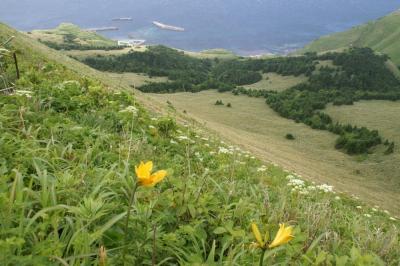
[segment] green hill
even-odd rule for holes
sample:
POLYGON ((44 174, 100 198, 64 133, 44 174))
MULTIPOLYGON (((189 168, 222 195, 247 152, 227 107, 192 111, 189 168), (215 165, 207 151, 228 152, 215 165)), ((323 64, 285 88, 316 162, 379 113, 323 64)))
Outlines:
POLYGON ((351 46, 358 47, 369 47, 379 52, 389 55, 393 62, 400 66, 400 11, 395 12, 390 14, 377 20, 355 27, 347 31, 334 34, 322 37, 316 40, 304 48, 299 52, 312 52, 310 51, 320 52, 343 49, 351 46))
POLYGON ((12 58, 7 55, 8 51, 15 51, 18 57, 21 75, 19 80, 11 78, 16 88, 11 94, 0 94, 0 265, 256 265, 261 256, 265 265, 280 264, 329 265, 395 265, 399 260, 399 221, 385 210, 370 207, 353 198, 337 192, 328 184, 313 184, 272 164, 264 164, 239 147, 235 147, 190 124, 180 125, 175 122, 179 118, 149 111, 149 106, 130 90, 115 85, 100 73, 0 23, 0 44, 11 36, 16 37, 2 49, 0 76, 4 77, 13 72, 12 58), (257 239, 251 234, 251 223, 256 223, 262 229, 262 239, 256 233, 257 239), (150 164, 140 166, 140 161, 153 161, 155 170, 152 175, 150 164), (284 230, 280 223, 293 228, 284 230), (163 181, 164 170, 168 173, 163 181))
POLYGON ((73 24, 69 23, 62 23, 54 29, 40 30, 35 30, 28 32, 29 35, 53 48, 59 49, 72 50, 70 49, 76 50, 101 48, 104 49, 118 48, 117 42, 104 37, 100 35, 93 31, 84 30, 77 26, 73 24))

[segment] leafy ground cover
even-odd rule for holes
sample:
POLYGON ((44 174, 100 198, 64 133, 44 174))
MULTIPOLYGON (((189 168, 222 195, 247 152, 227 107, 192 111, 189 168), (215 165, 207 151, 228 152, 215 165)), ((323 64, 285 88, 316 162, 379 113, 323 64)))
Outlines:
POLYGON ((20 50, 21 76, 14 94, 0 96, 0 255, 2 265, 88 265, 92 264, 109 265, 250 265, 257 264, 262 253, 264 264, 376 265, 395 264, 399 261, 399 221, 378 207, 371 208, 358 201, 337 193, 330 185, 307 183, 297 174, 285 172, 277 166, 263 164, 247 152, 191 127, 177 125, 174 117, 161 117, 150 113, 137 103, 132 93, 128 91, 113 90, 90 78, 84 77, 53 61, 44 59, 40 53, 33 54, 20 50), (151 169, 135 169, 141 161, 154 163, 154 170, 166 170, 166 178, 150 176, 151 169), (256 223, 263 235, 262 241, 251 233, 251 223, 256 223), (144 186, 146 179, 151 179, 159 182, 153 187, 144 186), (280 222, 291 228, 279 234, 280 222), (288 232, 294 239, 281 238, 288 232))

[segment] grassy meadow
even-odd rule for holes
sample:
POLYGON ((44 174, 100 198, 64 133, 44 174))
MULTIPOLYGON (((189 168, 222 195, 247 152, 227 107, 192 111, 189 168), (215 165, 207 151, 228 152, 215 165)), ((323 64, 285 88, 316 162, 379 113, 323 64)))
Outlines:
MULTIPOLYGON (((181 97, 181 105, 186 102, 186 109, 190 116, 203 104, 204 115, 212 116, 211 109, 218 108, 216 114, 222 114, 217 122, 208 121, 207 126, 220 123, 234 143, 239 137, 245 144, 240 147, 218 137, 223 131, 211 126, 219 135, 191 121, 188 117, 174 112, 171 104, 165 108, 155 97, 149 98, 140 93, 133 93, 126 80, 113 79, 39 43, 5 26, 0 24, 0 39, 16 36, 7 48, 18 52, 21 74, 14 93, 0 97, 0 265, 364 265, 397 265, 399 260, 399 219, 381 206, 369 206, 332 188, 328 179, 315 179, 316 183, 305 181, 301 176, 272 163, 262 162, 262 151, 284 151, 292 144, 285 144, 284 135, 289 129, 295 136, 297 145, 306 149, 305 142, 320 133, 329 139, 329 133, 316 131, 273 115, 262 100, 228 94, 207 95, 232 103, 232 108, 214 105, 203 97, 208 91, 197 94, 177 94, 170 97, 181 97), (254 128, 256 121, 249 106, 263 115, 258 116, 271 126, 254 128), (264 130, 270 130, 281 136, 282 147, 273 148, 278 138, 265 138, 264 130), (264 237, 256 239, 251 229, 251 223, 257 224, 264 237), (286 227, 287 238, 276 237, 282 222, 286 227), (154 167, 142 166, 141 162, 153 161, 154 167), (290 123, 286 131, 276 123, 290 123), (242 117, 241 122, 231 125, 236 116, 242 117), (152 106, 156 106, 160 112, 154 114, 152 106), (250 140, 255 146, 248 145, 245 139, 250 140), (248 136, 258 136, 262 142, 248 136)), ((325 151, 321 141, 320 152, 313 158, 328 167, 324 161, 325 151)), ((178 108, 178 100, 171 99, 172 104, 178 108)), ((285 166, 283 158, 276 162, 285 166)))
POLYGON ((217 132, 222 136, 235 142, 252 151, 264 160, 271 161, 302 174, 310 180, 318 182, 326 182, 350 194, 354 194, 373 205, 377 204, 398 213, 400 212, 399 206, 396 200, 400 189, 398 176, 399 170, 396 160, 396 155, 384 156, 379 152, 366 158, 362 156, 350 156, 332 148, 336 139, 334 135, 326 131, 314 130, 302 124, 281 117, 266 105, 264 99, 236 96, 230 93, 219 93, 212 90, 198 93, 151 94, 151 98, 163 103, 168 101, 181 113, 185 110, 189 116, 217 132), (232 108, 214 105, 215 101, 220 99, 226 104, 231 102, 232 108), (285 138, 286 133, 291 133, 295 136, 295 140, 291 141, 285 138), (382 163, 388 168, 384 170, 387 175, 382 174, 382 163))
POLYGON ((303 75, 297 76, 299 77, 293 76, 285 76, 274 73, 263 73, 262 76, 262 80, 256 83, 248 85, 244 85, 243 87, 247 89, 264 90, 269 90, 282 91, 301 83, 307 81, 308 78, 303 75))

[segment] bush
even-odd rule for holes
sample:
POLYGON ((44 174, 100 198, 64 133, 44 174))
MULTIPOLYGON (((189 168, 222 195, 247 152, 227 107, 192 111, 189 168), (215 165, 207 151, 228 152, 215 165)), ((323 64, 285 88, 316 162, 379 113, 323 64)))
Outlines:
POLYGON ((384 153, 386 155, 392 154, 394 152, 395 144, 394 142, 391 142, 388 147, 384 153))
POLYGON ((221 101, 223 100, 217 100, 215 103, 215 105, 223 105, 225 104, 221 101))
POLYGON ((293 134, 289 133, 287 134, 286 134, 285 138, 289 140, 294 140, 295 138, 293 134))
POLYGON ((230 102, 229 104, 228 102, 227 107, 231 108, 232 106, 230 102))

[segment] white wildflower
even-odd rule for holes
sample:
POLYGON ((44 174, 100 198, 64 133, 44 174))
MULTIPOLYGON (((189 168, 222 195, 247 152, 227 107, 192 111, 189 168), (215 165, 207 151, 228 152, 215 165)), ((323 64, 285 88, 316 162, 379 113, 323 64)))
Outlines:
POLYGON ((394 217, 390 217, 389 219, 393 221, 397 221, 398 220, 394 217))
POLYGON ((356 206, 357 209, 362 209, 362 206, 356 206))
POLYGON ((324 184, 317 186, 318 189, 324 191, 325 193, 332 192, 333 192, 333 186, 327 185, 328 184, 324 184))
POLYGON ((177 142, 172 139, 170 141, 171 144, 177 144, 177 142))
POLYGON ((267 169, 264 165, 262 166, 258 168, 257 167, 257 172, 265 172, 267 169))
POLYGON ((178 136, 177 139, 181 141, 188 140, 190 139, 186 136, 184 135, 180 135, 182 136, 178 136))
POLYGON ((232 152, 232 151, 224 147, 219 147, 218 153, 223 154, 231 154, 232 152))
POLYGON ((369 214, 364 214, 365 217, 369 218, 373 217, 369 214))
POLYGON ((335 200, 340 200, 341 199, 338 195, 337 197, 336 195, 335 200))
POLYGON ((290 179, 287 185, 290 186, 299 187, 297 188, 302 188, 305 184, 306 183, 302 180, 294 178, 295 179, 290 179))
POLYGON ((133 106, 129 106, 124 109, 119 111, 121 113, 133 113, 131 114, 136 115, 138 111, 139 110, 135 107, 133 106))
POLYGON ((28 98, 31 98, 32 96, 32 91, 24 90, 16 90, 15 93, 15 95, 20 96, 24 96, 28 98))

